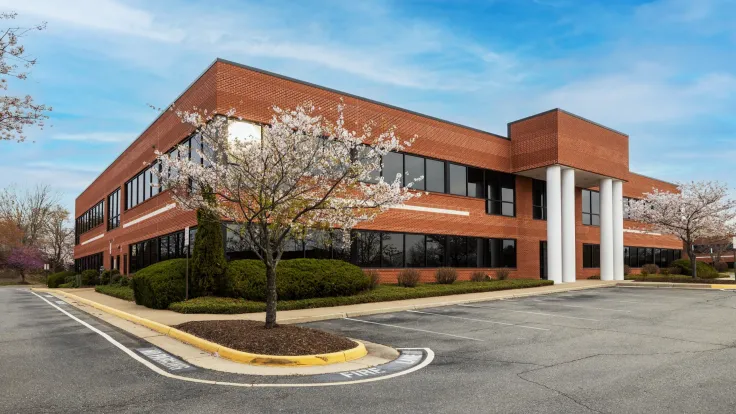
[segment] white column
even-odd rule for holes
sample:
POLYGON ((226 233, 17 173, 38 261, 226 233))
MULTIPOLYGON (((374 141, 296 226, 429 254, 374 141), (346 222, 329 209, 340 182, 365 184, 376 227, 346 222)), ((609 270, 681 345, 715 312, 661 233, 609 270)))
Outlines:
POLYGON ((613 222, 612 189, 612 179, 608 178, 604 178, 600 180, 600 274, 601 280, 613 280, 613 222))
POLYGON ((546 172, 547 218, 547 267, 548 279, 558 283, 562 283, 562 217, 561 194, 561 168, 558 164, 553 166, 547 167, 546 172))
POLYGON ((623 252, 624 248, 623 235, 623 204, 622 181, 618 180, 613 180, 612 185, 612 205, 613 209, 612 218, 613 244, 613 280, 624 280, 624 263, 623 252))
POLYGON ((562 198, 561 202, 562 230, 562 283, 576 282, 576 255, 575 232, 575 173, 574 169, 567 168, 562 169, 561 192, 562 198))

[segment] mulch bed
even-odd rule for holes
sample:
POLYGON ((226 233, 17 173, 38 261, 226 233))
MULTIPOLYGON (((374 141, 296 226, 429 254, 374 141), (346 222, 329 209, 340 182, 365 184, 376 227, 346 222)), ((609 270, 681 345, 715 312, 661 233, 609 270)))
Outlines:
POLYGON ((354 348, 357 344, 353 341, 346 338, 322 331, 290 325, 281 325, 271 329, 265 329, 263 322, 243 320, 215 320, 213 321, 192 321, 176 326, 176 328, 201 338, 236 350, 253 353, 269 355, 286 355, 290 356, 328 353, 342 351, 354 348))

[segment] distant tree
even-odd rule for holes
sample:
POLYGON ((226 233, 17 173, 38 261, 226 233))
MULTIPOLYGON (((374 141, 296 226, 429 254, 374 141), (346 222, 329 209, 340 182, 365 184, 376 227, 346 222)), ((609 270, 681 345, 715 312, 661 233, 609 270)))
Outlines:
POLYGON ((693 278, 697 277, 696 256, 693 246, 695 240, 734 233, 734 224, 736 220, 736 200, 727 199, 728 190, 726 186, 717 182, 706 181, 682 183, 678 185, 678 192, 668 192, 655 189, 650 193, 644 194, 644 198, 640 200, 631 200, 628 208, 631 219, 645 224, 651 229, 659 232, 676 236, 686 244, 687 254, 690 259, 693 278))
POLYGON ((23 192, 13 185, 0 190, 0 219, 12 223, 22 231, 22 245, 40 247, 51 213, 59 209, 59 196, 47 185, 39 185, 23 192))
POLYGON ((199 154, 206 161, 201 164, 194 160, 177 158, 158 152, 158 160, 166 173, 173 169, 176 173, 159 174, 164 187, 171 188, 174 199, 181 208, 210 210, 214 215, 239 224, 242 238, 263 262, 266 270, 266 328, 275 328, 277 299, 276 269, 289 238, 303 238, 310 229, 342 228, 345 242, 349 242, 349 231, 359 223, 371 220, 390 207, 399 206, 419 194, 408 191, 411 183, 405 187, 400 173, 393 177, 377 177, 375 172, 381 169, 382 156, 391 151, 400 151, 412 141, 400 141, 393 126, 377 134, 372 123, 357 128, 358 132, 346 126, 343 115, 344 105, 336 105, 336 119, 330 121, 320 114, 312 104, 305 104, 289 110, 273 107, 274 113, 269 125, 258 127, 238 136, 236 128, 230 129, 229 124, 238 122, 231 110, 225 116, 196 112, 177 112, 183 121, 192 125, 207 148, 199 154), (209 191, 200 189, 211 189, 217 201, 213 203, 207 199, 209 191))
POLYGON ((49 213, 44 227, 41 245, 47 256, 51 267, 56 271, 61 271, 71 262, 73 254, 74 240, 74 230, 69 221, 70 215, 68 211, 60 206, 56 206, 49 213))
MULTIPOLYGON (((13 20, 17 17, 17 13, 0 13, 0 20, 8 22, 10 27, 0 30, 0 90, 7 91, 11 79, 23 80, 27 79, 29 69, 37 63, 36 59, 30 56, 23 45, 19 43, 21 38, 33 31, 40 31, 46 28, 46 22, 30 27, 24 27, 12 26, 9 21, 13 20)), ((22 96, 16 96, 2 95, 0 99, 0 140, 15 140, 22 143, 26 138, 24 128, 34 125, 44 128, 44 121, 48 118, 47 112, 53 109, 43 104, 37 104, 30 95, 22 96)))
POLYGON ((42 269, 44 264, 43 256, 40 250, 34 247, 28 246, 21 246, 12 249, 6 260, 6 266, 19 272, 20 273, 22 282, 25 282, 26 274, 33 271, 42 269))

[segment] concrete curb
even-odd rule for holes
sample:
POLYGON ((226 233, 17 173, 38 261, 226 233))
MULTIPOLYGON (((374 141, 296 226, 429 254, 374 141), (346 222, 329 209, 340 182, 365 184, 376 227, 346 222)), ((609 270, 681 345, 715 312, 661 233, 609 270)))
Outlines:
POLYGON ((62 294, 61 295, 123 319, 146 327, 167 336, 193 346, 202 350, 236 362, 255 365, 276 366, 312 366, 325 365, 352 361, 366 356, 368 353, 364 343, 354 340, 358 345, 350 350, 321 354, 298 356, 287 356, 255 354, 236 350, 208 341, 172 327, 115 309, 64 291, 34 288, 33 291, 62 294))
POLYGON ((410 305, 373 309, 351 312, 341 312, 330 314, 297 318, 284 319, 279 321, 281 323, 304 323, 335 319, 349 318, 379 314, 397 312, 411 310, 417 310, 435 307, 450 306, 454 305, 502 300, 560 293, 599 288, 614 287, 614 283, 603 283, 590 286, 563 287, 564 285, 559 289, 551 291, 537 292, 514 293, 507 296, 492 298, 477 298, 456 300, 452 301, 432 302, 424 304, 410 305))
POLYGON ((736 284, 711 284, 689 283, 659 282, 620 282, 615 285, 618 287, 652 288, 668 288, 677 289, 700 290, 707 290, 711 289, 724 290, 722 289, 731 290, 736 290, 736 284))

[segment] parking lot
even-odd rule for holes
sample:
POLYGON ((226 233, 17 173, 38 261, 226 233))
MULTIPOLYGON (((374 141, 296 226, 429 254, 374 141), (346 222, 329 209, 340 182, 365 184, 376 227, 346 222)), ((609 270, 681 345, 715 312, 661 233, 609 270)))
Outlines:
POLYGON ((736 397, 729 386, 736 381, 736 297, 734 292, 664 289, 607 288, 560 294, 428 309, 313 323, 307 325, 397 347, 429 347, 437 354, 434 363, 415 375, 441 380, 421 390, 421 407, 443 407, 449 397, 470 411, 508 412, 733 412, 736 407, 736 397))
MULTIPOLYGON (((441 413, 614 413, 735 412, 736 398, 730 387, 736 380, 736 292, 713 290, 603 288, 533 297, 425 309, 311 323, 304 325, 334 331, 348 336, 402 348, 430 348, 435 355, 430 364, 405 375, 346 385, 292 387, 293 383, 310 381, 309 377, 259 378, 260 382, 278 382, 283 386, 247 388, 189 382, 158 375, 98 334, 53 307, 52 302, 130 349, 152 346, 60 301, 49 302, 23 289, 0 289, 0 372, 5 384, 0 397, 0 412, 169 412, 173 413, 228 412, 441 413)), ((209 380, 246 381, 235 374, 200 370, 182 375, 209 380)))

